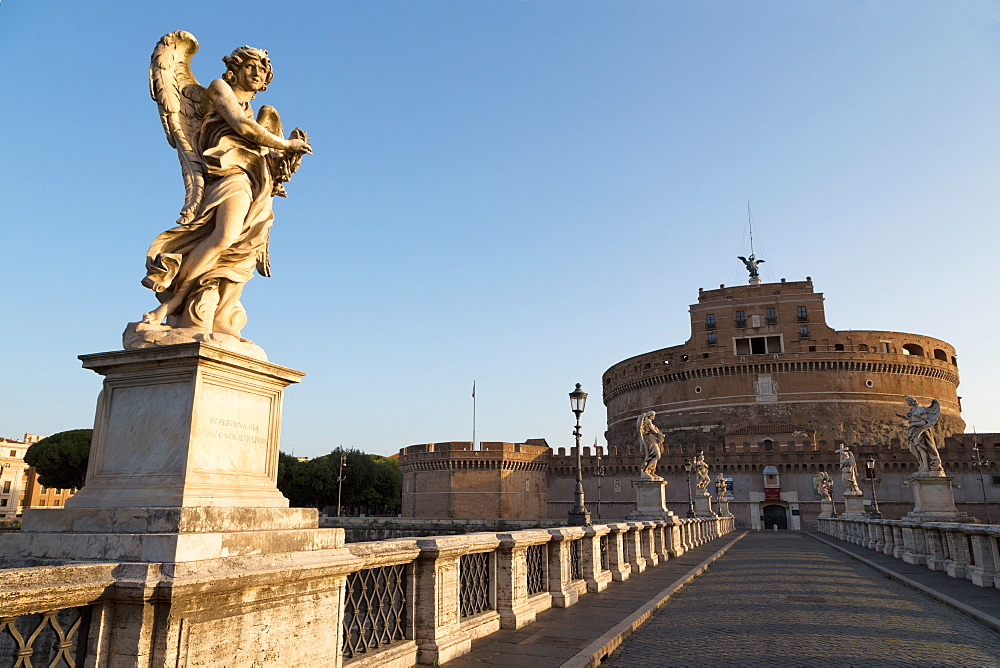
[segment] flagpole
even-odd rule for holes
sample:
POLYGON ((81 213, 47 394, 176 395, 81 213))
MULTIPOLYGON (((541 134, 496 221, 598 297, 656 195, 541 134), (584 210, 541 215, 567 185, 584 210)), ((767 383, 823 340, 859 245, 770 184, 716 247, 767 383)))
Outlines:
POLYGON ((473 403, 473 415, 472 438, 472 450, 476 450, 476 397, 475 388, 476 384, 474 380, 472 393, 473 403))

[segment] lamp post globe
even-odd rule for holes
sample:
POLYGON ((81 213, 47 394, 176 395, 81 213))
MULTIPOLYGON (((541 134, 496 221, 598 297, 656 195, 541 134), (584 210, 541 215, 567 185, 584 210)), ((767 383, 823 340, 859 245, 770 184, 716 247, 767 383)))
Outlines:
POLYGON ((568 524, 572 526, 591 526, 591 516, 585 505, 582 477, 582 459, 581 444, 580 417, 584 411, 588 394, 582 390, 581 384, 577 383, 574 391, 569 394, 571 409, 576 418, 576 425, 573 433, 575 438, 576 450, 576 484, 574 505, 568 514, 568 524))

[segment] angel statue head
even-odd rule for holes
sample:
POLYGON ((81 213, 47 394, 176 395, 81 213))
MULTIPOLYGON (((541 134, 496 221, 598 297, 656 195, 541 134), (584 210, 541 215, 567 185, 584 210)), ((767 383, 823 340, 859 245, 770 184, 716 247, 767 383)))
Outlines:
POLYGON ((222 78, 231 85, 238 85, 247 90, 259 92, 266 90, 267 86, 273 79, 273 70, 266 50, 256 48, 244 45, 236 49, 228 56, 221 58, 227 68, 222 78))

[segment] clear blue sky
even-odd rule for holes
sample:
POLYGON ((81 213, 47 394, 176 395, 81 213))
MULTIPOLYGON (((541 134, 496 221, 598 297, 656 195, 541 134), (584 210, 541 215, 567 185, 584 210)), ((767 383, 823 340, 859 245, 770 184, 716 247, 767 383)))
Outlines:
POLYGON ((91 2, 5 0, 0 7, 4 208, 0 284, 4 313, 0 435, 43 434, 91 425, 101 377, 80 368, 76 355, 118 349, 122 328, 156 303, 140 282, 147 245, 174 221, 184 196, 176 156, 168 146, 147 89, 148 58, 159 36, 179 28, 192 32, 202 44, 193 67, 203 85, 222 73, 221 57, 243 43, 270 50, 277 78, 255 103, 276 105, 287 126, 307 129, 315 148, 276 205, 271 279, 256 277, 246 286, 247 335, 265 348, 272 361, 308 372, 286 395, 282 448, 315 457, 341 444, 387 454, 411 443, 471 439, 473 379, 478 389, 478 439, 513 441, 542 436, 555 446, 570 445, 573 420, 567 396, 577 381, 593 394, 582 422, 585 444, 604 433, 601 372, 623 358, 687 340, 687 309, 700 288, 744 282, 746 203, 751 200, 764 280, 812 278, 827 298, 828 323, 837 328, 916 332, 944 339, 958 347, 966 421, 980 431, 1000 431, 996 259, 1000 244, 1000 5, 994 2, 707 2, 589 1, 91 2))

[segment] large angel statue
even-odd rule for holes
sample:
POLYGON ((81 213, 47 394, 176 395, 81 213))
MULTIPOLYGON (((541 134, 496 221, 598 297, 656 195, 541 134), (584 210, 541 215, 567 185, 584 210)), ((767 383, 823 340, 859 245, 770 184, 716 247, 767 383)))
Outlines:
POLYGON ((855 457, 845 443, 835 452, 840 454, 839 467, 841 471, 842 481, 844 485, 844 495, 857 495, 862 493, 857 483, 856 474, 856 461, 855 457))
POLYGON ((638 443, 640 452, 643 459, 640 469, 640 477, 644 480, 663 480, 656 472, 657 461, 662 457, 664 436, 656 426, 653 421, 656 415, 654 411, 647 411, 637 418, 638 443))
POLYGON ((707 488, 711 480, 708 471, 708 466, 705 460, 704 452, 702 450, 695 459, 694 464, 694 469, 697 476, 696 487, 702 493, 708 495, 707 488))
POLYGON ((938 421, 941 408, 937 399, 933 399, 929 406, 920 406, 916 399, 912 397, 906 397, 906 401, 910 408, 905 415, 896 413, 897 416, 906 419, 908 423, 907 433, 908 447, 910 451, 918 460, 918 474, 945 475, 939 452, 936 447, 930 430, 938 421))
POLYGON ((255 271, 269 277, 268 239, 273 218, 272 197, 285 195, 283 185, 297 169, 303 154, 312 152, 306 134, 296 127, 286 140, 278 113, 272 106, 262 106, 255 119, 249 102, 272 81, 273 73, 267 51, 247 46, 240 47, 222 59, 227 70, 205 88, 198 83, 189 66, 199 43, 190 33, 179 31, 163 36, 153 51, 150 68, 150 91, 157 104, 168 142, 177 150, 187 195, 177 225, 159 235, 148 250, 143 285, 154 291, 160 304, 126 332, 126 347, 143 347, 184 341, 182 333, 226 335, 239 338, 247 317, 239 299, 245 284, 255 271))

